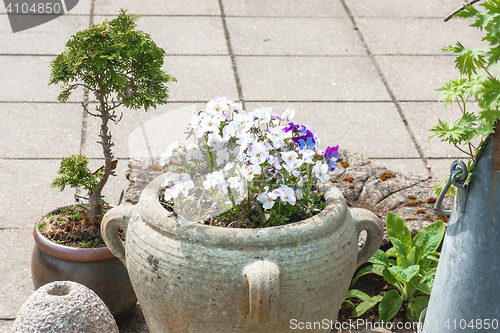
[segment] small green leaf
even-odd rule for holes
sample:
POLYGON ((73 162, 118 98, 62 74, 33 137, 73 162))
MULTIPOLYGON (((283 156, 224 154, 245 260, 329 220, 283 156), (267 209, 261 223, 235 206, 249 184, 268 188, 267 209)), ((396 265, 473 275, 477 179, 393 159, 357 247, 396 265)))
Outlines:
POLYGON ((421 230, 414 238, 414 242, 416 250, 416 254, 417 260, 425 259, 428 255, 436 251, 440 244, 443 238, 445 230, 444 222, 441 220, 436 222, 435 222, 421 230))
POLYGON ((416 248, 414 247, 413 246, 411 250, 407 255, 408 266, 409 265, 414 265, 418 263, 418 258, 416 258, 416 248))
POLYGON ((389 290, 383 297, 380 303, 379 308, 379 320, 382 322, 389 322, 399 311, 402 305, 403 301, 403 297, 395 290, 389 290))
MULTIPOLYGON (((385 268, 383 271, 383 276, 385 280, 389 283, 393 285, 396 285, 398 282, 396 278, 395 278, 393 274, 392 275, 388 268, 385 268)), ((395 267, 397 267, 396 265, 395 267)))
POLYGON ((395 247, 398 254, 398 260, 400 259, 404 262, 406 262, 406 255, 407 253, 405 248, 402 242, 398 239, 393 237, 389 237, 389 239, 393 245, 395 247))
POLYGON ((419 296, 410 300, 410 301, 407 306, 407 317, 410 321, 411 322, 417 322, 419 319, 421 312, 428 306, 429 298, 428 296, 419 296))
POLYGON ((415 288, 427 295, 430 295, 432 290, 434 280, 432 279, 430 279, 422 283, 418 282, 413 282, 415 281, 410 282, 415 288))
POLYGON ((484 109, 479 112, 479 119, 485 121, 485 123, 492 127, 500 117, 500 111, 495 109, 484 109))
POLYGON ((397 250, 393 247, 390 248, 386 251, 386 255, 389 257, 397 257, 397 250))
POLYGON ((376 264, 384 265, 385 266, 389 266, 388 259, 388 258, 385 252, 380 249, 379 248, 369 261, 368 259, 368 262, 376 264))
POLYGON ((480 12, 471 5, 466 5, 468 6, 463 6, 465 7, 464 10, 456 14, 457 17, 461 17, 467 19, 471 18, 475 18, 480 12))
POLYGON ((363 301, 368 302, 373 302, 372 297, 361 291, 356 289, 350 289, 347 293, 345 297, 346 298, 357 298, 363 301))
POLYGON ((419 265, 414 265, 405 269, 401 267, 397 266, 391 267, 390 266, 389 271, 395 274, 402 280, 405 282, 409 282, 419 271, 420 267, 419 265))
POLYGON ((389 238, 393 237, 398 239, 403 245, 405 249, 405 253, 410 251, 413 245, 412 242, 412 237, 410 232, 406 226, 401 218, 397 215, 393 213, 389 212, 387 215, 386 224, 387 234, 389 238))
POLYGON ((376 296, 372 297, 372 301, 370 302, 363 302, 357 306, 355 310, 353 311, 349 317, 352 318, 358 317, 360 316, 373 307, 377 304, 382 300, 382 296, 376 296))
POLYGON ((500 106, 500 81, 495 78, 491 78, 491 79, 484 81, 483 86, 482 98, 479 102, 480 106, 485 109, 494 109, 500 106))
POLYGON ((376 274, 380 276, 383 276, 383 271, 385 266, 374 264, 376 265, 371 265, 366 267, 359 271, 353 279, 351 283, 351 285, 355 285, 354 284, 361 276, 372 273, 376 274))

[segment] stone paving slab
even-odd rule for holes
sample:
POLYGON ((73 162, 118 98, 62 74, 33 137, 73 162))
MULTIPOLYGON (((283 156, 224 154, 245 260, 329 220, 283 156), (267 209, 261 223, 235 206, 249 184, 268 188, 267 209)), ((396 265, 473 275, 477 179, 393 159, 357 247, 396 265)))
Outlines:
POLYGON ((12 328, 14 323, 14 320, 1 320, 0 318, 0 332, 5 333, 11 333, 12 328))
POLYGON ((290 0, 285 3, 278 1, 256 0, 222 0, 224 8, 225 15, 230 16, 259 16, 282 17, 348 17, 340 0, 311 0, 307 1, 297 0, 290 0))
POLYGON ((181 1, 169 0, 150 0, 146 1, 124 0, 95 0, 94 7, 95 14, 106 14, 117 15, 119 10, 122 8, 128 9, 128 13, 132 13, 142 15, 220 15, 220 9, 218 0, 185 0, 181 1))
POLYGON ((281 115, 286 108, 291 107, 296 111, 294 120, 299 123, 308 125, 316 130, 321 141, 320 146, 323 150, 328 146, 338 145, 342 148, 352 152, 356 152, 370 158, 373 156, 381 158, 400 157, 419 157, 418 153, 412 142, 396 109, 392 103, 264 103, 246 103, 248 111, 263 106, 273 107, 274 112, 281 115))
POLYGON ((414 176, 429 176, 429 172, 424 163, 421 159, 417 158, 407 159, 390 159, 372 158, 372 161, 377 164, 385 166, 389 170, 407 175, 414 176))
MULTIPOLYGON (((447 121, 454 121, 460 118, 462 114, 460 110, 456 104, 444 106, 444 103, 432 102, 423 102, 419 103, 409 102, 401 103, 401 107, 410 127, 414 134, 426 157, 433 158, 442 158, 465 157, 467 155, 451 145, 441 141, 439 137, 435 137, 429 140, 428 137, 434 133, 428 130, 438 124, 438 118, 447 121)), ((473 143, 478 144, 480 140, 478 139, 473 143)), ((469 149, 464 146, 461 146, 462 149, 469 149)))
POLYGON ((178 80, 168 84, 170 93, 169 101, 175 102, 178 101, 208 101, 217 96, 235 96, 236 100, 238 95, 230 56, 166 56, 163 69, 168 73, 174 76, 178 80))
POLYGON ((379 0, 375 1, 371 0, 345 0, 347 5, 350 9, 355 17, 433 17, 444 18, 451 12, 463 5, 463 1, 459 0, 423 0, 419 1, 409 0, 397 0, 397 2, 393 0, 379 0))
MULTIPOLYGON (((56 85, 52 85, 48 86, 51 68, 49 67, 50 63, 55 57, 51 56, 0 56, 0 101, 45 102, 57 102, 57 97, 60 92, 60 86, 56 85)), ((68 100, 70 102, 83 101, 83 89, 79 88, 74 91, 68 100)))
MULTIPOLYGON (((159 157, 165 150, 168 145, 178 139, 182 142, 185 142, 187 127, 191 118, 195 112, 205 109, 206 103, 168 103, 146 112, 142 110, 131 110, 123 109, 124 115, 121 121, 117 124, 111 124, 110 128, 115 145, 112 150, 116 158, 148 158, 149 154, 147 150, 146 141, 141 139, 143 134, 141 126, 145 126, 144 130, 146 133, 148 142, 152 148, 153 157, 159 157), (131 133, 138 132, 139 136, 131 133)), ((102 147, 96 143, 99 131, 100 120, 89 117, 87 123, 85 154, 90 158, 102 158, 102 147)), ((217 96, 214 96, 206 101, 207 102, 217 96)))
POLYGON ((226 20, 233 50, 235 55, 366 55, 366 51, 361 42, 357 33, 353 29, 352 23, 349 19, 313 18, 280 18, 228 17, 226 20))
POLYGON ((292 101, 347 101, 351 100, 362 101, 389 101, 390 97, 372 63, 368 57, 247 57, 237 56, 236 60, 245 101, 279 101, 283 100, 292 101))
MULTIPOLYGON (((227 43, 225 37, 222 21, 220 17, 196 17, 188 16, 182 17, 148 16, 143 16, 139 19, 137 28, 151 35, 152 40, 156 42, 158 46, 164 49, 166 54, 187 55, 220 55, 218 54, 228 55, 227 43)), ((99 23, 105 19, 112 20, 116 16, 96 16, 94 22, 99 23)))
POLYGON ((85 15, 81 16, 75 15, 64 15, 45 24, 26 30, 13 34, 11 28, 9 21, 6 15, 0 15, 0 33, 2 36, 2 46, 0 53, 5 54, 45 54, 56 55, 63 52, 65 44, 72 35, 78 31, 89 28, 90 16, 85 15))
POLYGON ((397 100, 408 101, 414 100, 421 101, 435 101, 439 100, 441 94, 435 90, 444 85, 445 82, 459 77, 459 73, 455 66, 453 56, 376 56, 376 60, 379 64, 397 100))
POLYGON ((0 228, 32 228, 39 217, 59 206, 69 204, 74 202, 73 195, 75 191, 69 188, 60 193, 59 189, 51 188, 50 184, 57 175, 61 160, 13 160, 0 159, 0 182, 2 190, 0 193, 0 228))
POLYGON ((74 103, 2 103, 0 109, 0 131, 3 135, 0 141, 0 158, 60 158, 78 153, 80 148, 82 119, 82 107, 74 103))
POLYGON ((429 54, 440 55, 442 47, 449 45, 455 45, 458 39, 467 47, 487 46, 485 42, 480 42, 484 35, 479 29, 467 26, 474 21, 453 20, 446 22, 439 18, 361 18, 357 20, 360 30, 373 54, 403 54, 407 55, 418 54, 429 54))
MULTIPOLYGON (((433 178, 439 181, 445 181, 450 174, 450 168, 452 163, 458 159, 454 158, 452 159, 428 159, 428 164, 430 165, 431 169, 431 174, 433 178)), ((463 162, 467 164, 468 159, 464 158, 460 158, 463 162)))
POLYGON ((15 229, 11 230, 0 230, 0 255, 2 259, 0 262, 0 281, 3 281, 0 285, 0 318, 15 318, 22 305, 25 301, 34 291, 31 277, 31 255, 34 244, 32 233, 32 229, 15 229))

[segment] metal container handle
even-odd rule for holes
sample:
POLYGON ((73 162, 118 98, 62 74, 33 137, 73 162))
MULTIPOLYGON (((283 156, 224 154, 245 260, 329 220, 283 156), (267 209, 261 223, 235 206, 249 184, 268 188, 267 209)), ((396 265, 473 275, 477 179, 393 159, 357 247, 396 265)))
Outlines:
POLYGON ((447 216, 451 215, 452 210, 442 210, 442 202, 448 190, 452 183, 457 187, 463 187, 466 180, 468 176, 468 172, 467 167, 463 161, 457 160, 451 164, 450 171, 450 175, 447 182, 443 188, 437 200, 436 205, 436 209, 438 213, 447 216))

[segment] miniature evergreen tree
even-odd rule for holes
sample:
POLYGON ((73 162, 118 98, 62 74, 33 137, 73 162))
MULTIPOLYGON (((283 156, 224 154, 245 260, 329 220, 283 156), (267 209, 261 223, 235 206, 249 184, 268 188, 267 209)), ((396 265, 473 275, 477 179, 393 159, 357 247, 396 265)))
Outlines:
POLYGON ((111 134, 109 130, 109 121, 119 122, 123 113, 118 115, 116 111, 119 106, 135 109, 143 108, 147 111, 151 107, 155 108, 159 104, 166 104, 168 97, 167 83, 176 79, 161 69, 165 52, 162 48, 158 47, 148 34, 135 29, 138 16, 129 14, 123 8, 116 19, 93 25, 88 29, 75 33, 66 44, 66 49, 51 62, 52 71, 49 84, 63 84, 62 90, 58 97, 59 102, 65 102, 76 88, 83 87, 93 94, 98 104, 93 112, 89 111, 87 102, 81 104, 88 114, 101 119, 99 142, 103 149, 105 163, 101 171, 93 173, 93 178, 97 178, 97 183, 92 186, 84 186, 89 180, 74 181, 80 177, 71 172, 83 168, 89 173, 88 168, 75 156, 68 158, 65 168, 61 164, 60 176, 55 179, 51 186, 64 189, 65 185, 82 186, 89 191, 88 222, 96 226, 100 224, 104 204, 101 193, 114 169, 112 162, 113 158, 111 134), (79 166, 74 164, 79 161, 79 166))

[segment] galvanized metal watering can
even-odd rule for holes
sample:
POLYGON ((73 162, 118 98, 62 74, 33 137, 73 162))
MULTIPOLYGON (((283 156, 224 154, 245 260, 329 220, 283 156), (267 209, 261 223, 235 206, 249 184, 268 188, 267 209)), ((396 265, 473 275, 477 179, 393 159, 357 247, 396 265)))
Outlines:
MULTIPOLYGON (((463 183, 467 177, 467 169, 464 162, 453 162, 449 183, 454 182, 458 187, 445 236, 434 284, 423 328, 423 333, 460 332, 500 332, 500 159, 500 129, 494 134, 489 136, 477 157, 476 166, 473 171, 473 179, 469 185, 463 187, 463 183)), ((438 199, 438 210, 449 215, 450 211, 442 211, 440 206, 441 200, 438 199)), ((447 192, 444 188, 442 195, 447 192)))

